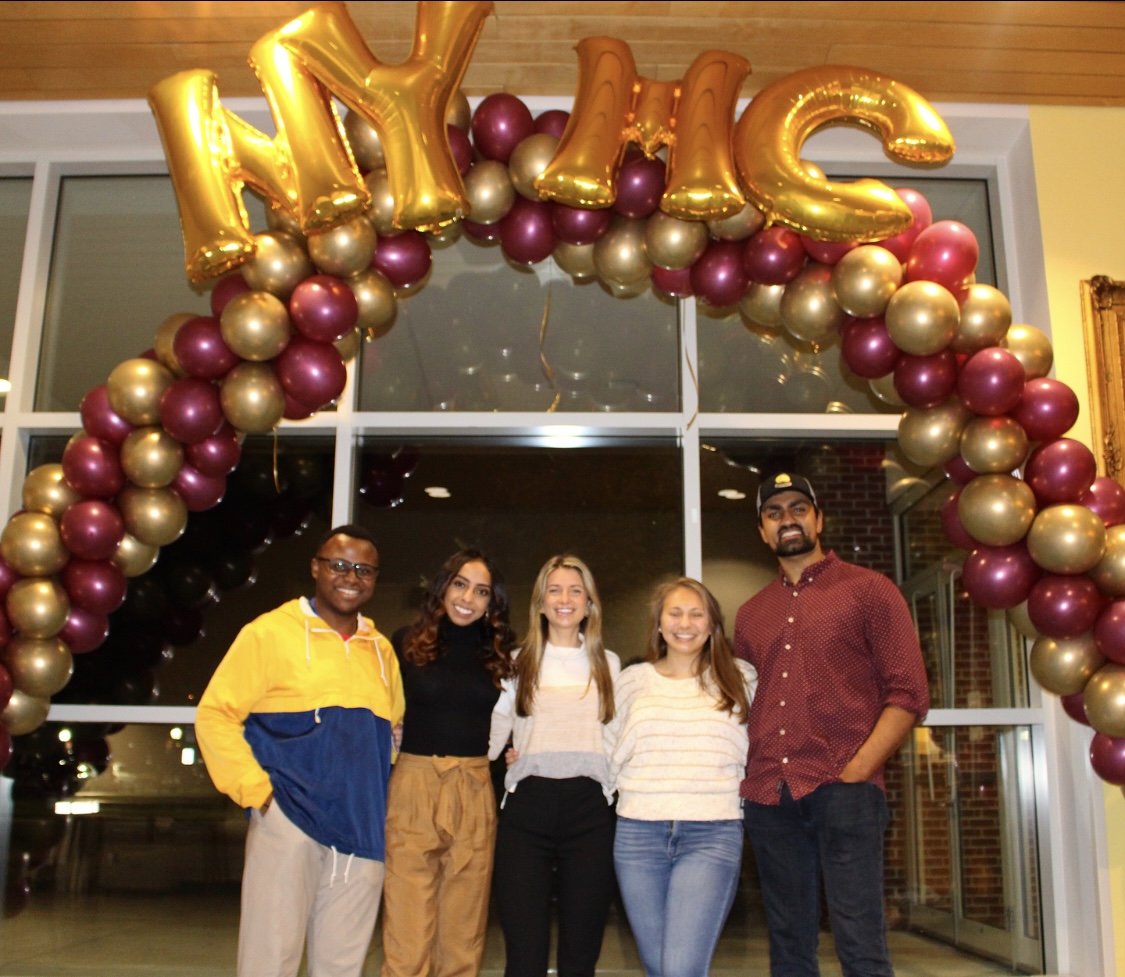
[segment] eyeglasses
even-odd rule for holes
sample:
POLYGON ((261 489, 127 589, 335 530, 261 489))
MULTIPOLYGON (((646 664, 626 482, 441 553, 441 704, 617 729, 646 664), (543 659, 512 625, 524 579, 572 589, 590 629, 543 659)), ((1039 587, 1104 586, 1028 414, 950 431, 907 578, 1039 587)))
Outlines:
POLYGON ((373 579, 378 575, 379 567, 363 563, 354 563, 341 559, 333 559, 316 556, 315 560, 326 564, 332 574, 345 576, 353 571, 358 580, 366 580, 373 579))

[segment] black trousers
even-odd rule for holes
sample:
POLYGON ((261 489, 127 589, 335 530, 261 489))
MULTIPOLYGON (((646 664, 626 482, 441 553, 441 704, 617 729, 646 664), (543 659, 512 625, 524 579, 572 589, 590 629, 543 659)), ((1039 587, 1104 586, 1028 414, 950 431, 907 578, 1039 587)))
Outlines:
POLYGON ((548 969, 552 891, 557 891, 559 926, 557 970, 559 977, 593 977, 600 952, 608 912, 615 888, 613 861, 615 814, 597 782, 585 777, 557 780, 530 776, 519 783, 517 789, 508 795, 500 815, 494 869, 493 890, 506 943, 506 977, 545 977, 548 969))

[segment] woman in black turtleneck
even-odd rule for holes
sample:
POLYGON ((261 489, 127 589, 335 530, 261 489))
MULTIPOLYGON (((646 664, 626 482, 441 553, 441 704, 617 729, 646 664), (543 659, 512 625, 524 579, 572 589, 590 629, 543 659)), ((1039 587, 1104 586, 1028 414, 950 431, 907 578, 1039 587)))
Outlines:
POLYGON ((390 783, 386 832, 386 872, 383 925, 384 977, 477 977, 483 953, 496 823, 495 801, 487 758, 491 713, 499 695, 500 680, 509 674, 514 636, 508 623, 508 602, 503 582, 488 557, 475 550, 463 550, 448 560, 432 584, 418 621, 394 634, 392 641, 401 666, 406 705, 401 751, 390 783))

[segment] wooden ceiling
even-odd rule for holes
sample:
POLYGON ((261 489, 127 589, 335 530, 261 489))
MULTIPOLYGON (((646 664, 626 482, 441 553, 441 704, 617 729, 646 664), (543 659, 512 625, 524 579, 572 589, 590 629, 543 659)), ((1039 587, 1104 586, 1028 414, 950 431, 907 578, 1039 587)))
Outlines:
MULTIPOLYGON (((851 64, 875 69, 914 87, 931 100, 1125 106, 1125 2, 656 2, 507 2, 500 0, 484 29, 462 88, 471 96, 504 90, 521 95, 573 96, 577 76, 576 41, 600 34, 628 41, 642 76, 664 80, 681 77, 691 60, 706 49, 741 53, 754 68, 743 92, 747 95, 796 70, 822 64, 851 64)), ((0 100, 139 98, 160 78, 189 67, 217 70, 223 97, 261 95, 245 60, 252 42, 313 5, 305 2, 8 2, 0 3, 0 100)), ((412 2, 351 2, 348 9, 375 55, 385 63, 398 63, 409 53, 416 8, 412 2)))

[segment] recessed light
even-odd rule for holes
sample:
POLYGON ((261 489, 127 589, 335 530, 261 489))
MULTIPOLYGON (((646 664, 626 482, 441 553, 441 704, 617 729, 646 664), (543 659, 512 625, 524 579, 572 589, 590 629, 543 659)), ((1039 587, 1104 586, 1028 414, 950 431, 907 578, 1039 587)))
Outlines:
POLYGON ((731 500, 741 500, 747 498, 746 493, 736 489, 730 488, 719 490, 717 494, 721 497, 731 500))
POLYGON ((424 488, 425 494, 432 498, 451 498, 451 493, 447 488, 439 486, 430 486, 424 488))

